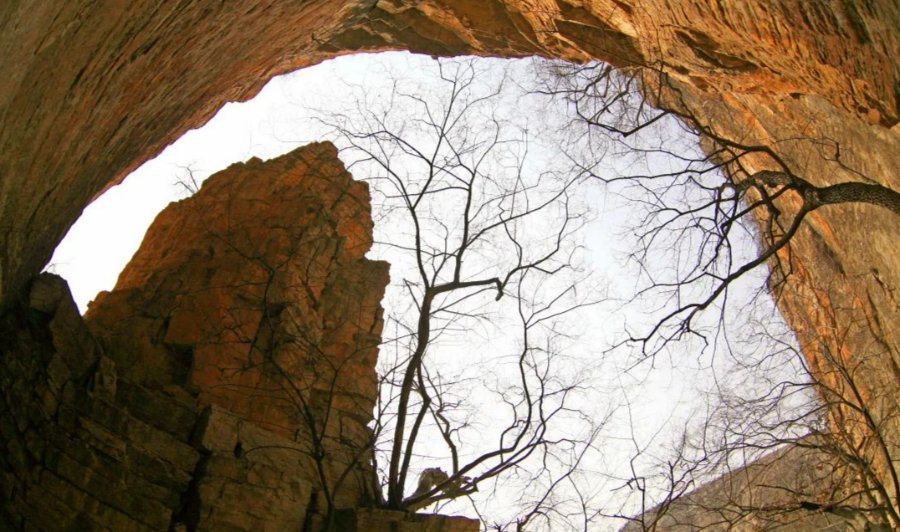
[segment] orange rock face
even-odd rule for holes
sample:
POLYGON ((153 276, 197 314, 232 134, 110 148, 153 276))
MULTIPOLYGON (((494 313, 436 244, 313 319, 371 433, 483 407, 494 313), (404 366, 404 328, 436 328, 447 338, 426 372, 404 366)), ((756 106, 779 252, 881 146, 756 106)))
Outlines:
POLYGON ((85 318, 96 337, 106 340, 121 372, 136 383, 152 385, 184 384, 199 391, 201 401, 216 404, 241 417, 289 436, 314 429, 306 425, 307 414, 324 418, 339 411, 326 431, 352 431, 355 438, 363 438, 376 396, 374 368, 382 323, 380 302, 387 279, 387 264, 363 258, 371 245, 372 226, 367 185, 353 180, 343 167, 330 144, 311 145, 265 163, 255 159, 232 167, 210 178, 197 195, 168 206, 153 223, 139 251, 121 275, 113 292, 102 294, 91 306, 85 318))
POLYGON ((197 194, 162 211, 114 290, 96 299, 85 318, 80 317, 63 278, 45 273, 31 284, 28 304, 0 317, 0 522, 4 530, 318 530, 333 518, 364 531, 376 525, 385 530, 478 530, 477 520, 353 511, 358 505, 375 500, 370 422, 377 395, 375 365, 382 324, 381 296, 388 281, 388 264, 363 257, 373 242, 368 187, 350 178, 331 144, 312 144, 273 160, 240 163, 210 178, 197 194))

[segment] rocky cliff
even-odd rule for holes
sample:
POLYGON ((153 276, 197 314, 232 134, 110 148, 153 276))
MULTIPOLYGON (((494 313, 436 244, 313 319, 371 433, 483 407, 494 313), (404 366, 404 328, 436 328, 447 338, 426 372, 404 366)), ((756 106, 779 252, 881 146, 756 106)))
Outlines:
MULTIPOLYGON (((225 101, 249 99, 270 77, 341 54, 364 50, 407 49, 433 54, 542 55, 577 60, 599 58, 620 66, 646 66, 664 70, 682 95, 679 105, 720 134, 771 148, 805 179, 819 186, 854 178, 900 190, 900 134, 897 124, 900 113, 900 4, 892 0, 850 0, 739 2, 686 0, 341 0, 218 2, 137 1, 116 4, 83 0, 32 2, 14 0, 0 5, 0 125, 0 309, 22 308, 31 279, 48 260, 56 244, 87 203, 191 127, 204 123, 225 101)), ((878 207, 857 204, 828 207, 812 214, 784 254, 793 268, 779 303, 814 368, 829 360, 866 360, 864 394, 882 397, 900 381, 900 308, 896 294, 900 279, 896 216, 878 207)), ((183 329, 184 339, 171 335, 170 346, 192 345, 204 331, 183 329)), ((752 169, 766 169, 769 162, 760 158, 752 169)))
POLYGON ((318 530, 325 519, 334 519, 342 530, 388 530, 401 525, 412 531, 467 532, 478 524, 467 519, 409 518, 406 514, 354 510, 374 500, 371 421, 376 394, 375 364, 382 325, 380 300, 388 280, 388 264, 364 259, 373 238, 367 185, 351 179, 331 144, 314 144, 265 163, 255 159, 212 176, 195 196, 171 205, 159 215, 113 291, 99 296, 82 320, 62 279, 47 274, 32 282, 28 304, 4 316, 0 363, 2 451, 0 458, 0 529, 65 530, 318 530))
POLYGON ((310 145, 265 163, 255 159, 233 166, 205 182, 201 193, 166 208, 152 224, 138 252, 121 274, 113 292, 100 294, 84 316, 89 329, 115 353, 116 368, 134 382, 156 386, 173 382, 197 389, 202 401, 220 405, 252 421, 290 436, 307 416, 303 408, 317 408, 308 393, 328 404, 342 401, 342 416, 330 416, 334 424, 359 433, 371 419, 376 395, 375 365, 382 324, 380 300, 388 280, 388 265, 363 258, 373 242, 367 185, 354 181, 337 158, 336 148, 329 144, 310 145))
MULTIPOLYGON (((372 436, 368 427, 377 396, 375 366, 382 323, 380 301, 388 280, 388 265, 363 258, 373 242, 367 185, 352 180, 331 144, 311 145, 264 163, 255 159, 220 172, 206 182, 199 194, 168 206, 153 223, 142 244, 110 293, 100 294, 84 317, 88 328, 107 350, 120 375, 138 385, 166 389, 173 384, 192 390, 200 404, 216 405, 229 414, 237 434, 226 450, 253 457, 276 444, 242 439, 240 432, 252 434, 257 427, 275 433, 287 441, 280 446, 295 449, 294 477, 322 487, 320 496, 341 507, 352 507, 372 492, 366 471, 371 462, 372 436)), ((199 484, 201 496, 219 497, 218 488, 199 484)))

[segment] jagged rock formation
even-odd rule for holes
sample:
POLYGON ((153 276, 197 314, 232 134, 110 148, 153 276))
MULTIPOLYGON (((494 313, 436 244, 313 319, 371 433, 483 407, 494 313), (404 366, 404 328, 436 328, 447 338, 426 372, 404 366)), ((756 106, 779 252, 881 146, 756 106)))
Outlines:
MULTIPOLYGON (((209 179, 197 195, 167 207, 155 220, 134 258, 121 274, 114 291, 99 295, 84 317, 89 329, 106 347, 121 376, 141 385, 166 388, 174 384, 196 392, 199 403, 220 406, 228 415, 211 417, 221 423, 224 438, 206 443, 206 449, 219 448, 206 467, 218 465, 219 454, 265 455, 264 448, 276 445, 260 429, 279 434, 283 448, 294 448, 293 476, 316 488, 320 469, 336 506, 352 507, 366 496, 372 443, 369 424, 377 395, 375 366, 382 323, 380 301, 388 281, 388 264, 363 258, 373 242, 367 185, 352 180, 331 144, 313 144, 264 163, 256 159, 233 166, 209 179)), ((219 512, 241 500, 231 496, 220 505, 204 497, 221 497, 219 480, 210 488, 205 480, 198 485, 201 505, 216 504, 219 512)), ((297 501, 310 496, 308 487, 305 494, 294 489, 297 501)))
POLYGON ((256 159, 228 168, 206 182, 200 194, 167 207, 152 224, 140 248, 121 275, 113 292, 100 294, 84 317, 91 331, 111 347, 118 370, 136 383, 157 386, 174 382, 198 389, 201 400, 222 406, 243 417, 290 436, 305 417, 295 403, 294 389, 313 390, 330 404, 336 389, 341 391, 345 420, 333 419, 346 430, 362 430, 370 420, 376 396, 375 365, 382 323, 380 301, 388 279, 388 265, 363 258, 373 242, 367 185, 351 179, 332 145, 317 143, 264 163, 256 159), (295 375, 290 386, 283 384, 280 373, 295 375), (349 426, 349 418, 357 418, 355 429, 349 426))
MULTIPOLYGON (((20 308, 30 279, 43 267, 60 238, 89 201, 191 127, 204 123, 225 101, 249 98, 272 76, 343 53, 366 50, 405 49, 435 54, 471 53, 510 56, 537 54, 576 60, 600 58, 619 66, 652 66, 664 69, 682 96, 679 105, 722 135, 773 148, 802 177, 819 186, 853 178, 900 189, 900 133, 896 124, 900 118, 900 4, 892 0, 842 1, 703 2, 696 0, 313 0, 301 3, 282 0, 262 0, 252 3, 135 1, 114 8, 85 0, 33 2, 11 1, 0 6, 0 125, 0 309, 20 308)), ((779 304, 798 336, 813 369, 834 358, 866 361, 865 394, 894 397, 900 375, 900 310, 896 294, 900 279, 896 216, 874 206, 846 205, 826 208, 812 214, 788 250, 794 269, 779 304)), ((766 169, 769 162, 758 159, 750 170, 766 169)))
POLYGON ((368 427, 376 396, 375 362, 382 323, 380 301, 389 278, 387 264, 364 259, 373 238, 367 185, 351 179, 331 144, 314 144, 267 162, 256 160, 234 166, 210 178, 197 195, 169 206, 160 214, 114 290, 99 297, 82 320, 62 279, 46 274, 32 283, 28 305, 3 317, 0 426, 4 442, 0 456, 0 528, 59 530, 316 530, 331 508, 345 510, 333 516, 352 524, 365 517, 386 531, 402 524, 406 530, 468 532, 478 527, 469 519, 408 520, 407 515, 356 514, 355 506, 373 500, 371 468, 372 435, 368 427))

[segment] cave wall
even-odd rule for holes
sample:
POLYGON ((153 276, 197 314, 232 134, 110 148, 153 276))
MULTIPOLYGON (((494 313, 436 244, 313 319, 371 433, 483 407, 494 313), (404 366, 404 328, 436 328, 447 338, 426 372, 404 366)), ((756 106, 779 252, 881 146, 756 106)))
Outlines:
MULTIPOLYGON (((897 189, 900 146, 897 127, 900 92, 900 5, 890 0, 844 1, 703 2, 692 0, 616 0, 364 1, 150 2, 90 2, 86 1, 6 2, 0 10, 0 64, 4 72, 0 86, 0 305, 9 304, 49 259, 54 248, 87 203, 191 127, 201 126, 224 102, 251 98, 270 77, 344 53, 369 50, 406 49, 435 54, 543 55, 578 60, 601 58, 619 66, 642 64, 662 67, 682 90, 687 106, 704 122, 748 143, 767 143, 796 167, 796 172, 817 185, 860 176, 897 189), (841 162, 837 162, 821 140, 840 145, 841 162)), ((897 222, 874 206, 845 206, 820 211, 790 249, 806 275, 797 276, 782 306, 795 329, 815 331, 823 318, 809 294, 827 288, 839 296, 832 309, 857 308, 853 317, 835 319, 843 323, 868 323, 859 334, 868 346, 874 340, 892 361, 889 367, 898 367, 897 291, 900 261, 892 241, 897 222)))
MULTIPOLYGON (((872 179, 891 185, 894 178, 883 144, 895 146, 898 111, 898 23, 900 7, 891 0, 861 2, 784 0, 769 2, 704 2, 693 0, 462 0, 334 0, 229 2, 212 1, 11 1, 0 7, 0 154, 0 303, 7 304, 46 263, 59 240, 89 201, 188 130, 204 124, 224 102, 251 98, 269 78, 344 53, 369 50, 406 49, 435 54, 470 53, 505 56, 536 54, 579 60, 598 57, 617 65, 654 64, 664 66, 710 113, 710 121, 745 132, 760 133, 760 121, 787 100, 792 112, 779 121, 778 135, 790 138, 839 131, 847 120, 859 128, 863 138, 845 146, 845 156, 872 161, 872 179)), ((879 273, 896 286, 896 269, 879 273)))
MULTIPOLYGON (((619 66, 650 65, 663 68, 682 92, 687 109, 722 133, 751 143, 767 143, 795 167, 797 173, 817 185, 861 177, 897 189, 900 146, 897 124, 900 95, 900 5, 890 0, 865 1, 702 2, 690 0, 372 1, 269 1, 251 2, 41 2, 9 1, 0 10, 0 63, 4 72, 0 87, 0 305, 8 305, 50 258, 53 249, 88 202, 188 129, 202 125, 224 102, 250 98, 273 76, 343 53, 369 50, 406 49, 435 54, 471 53, 510 56, 536 54, 578 60, 601 58, 619 66), (840 161, 834 161, 834 145, 840 145, 840 161)), ((832 206, 815 214, 790 249, 798 271, 780 305, 801 337, 808 352, 826 342, 824 319, 852 325, 856 330, 840 348, 851 351, 876 348, 885 353, 885 367, 895 379, 900 367, 897 294, 900 261, 893 237, 898 225, 891 215, 873 206, 832 206), (828 299, 828 316, 823 316, 822 298, 828 299)))
MULTIPOLYGON (((685 109, 721 133, 746 142, 768 144, 794 167, 795 173, 818 185, 859 178, 900 190, 900 111, 900 4, 892 0, 776 0, 760 2, 681 0, 363 0, 166 1, 11 0, 0 5, 0 232, 0 309, 22 308, 31 281, 85 205, 190 128, 202 125, 227 101, 249 99, 272 77, 347 52, 401 49, 440 55, 468 53, 514 57, 535 54, 574 60, 599 58, 620 66, 647 65, 663 68, 683 94, 685 109)), ((897 299, 900 271, 896 217, 872 205, 827 206, 813 214, 785 254, 795 269, 778 303, 814 368, 827 354, 870 364, 865 386, 871 395, 887 394, 887 408, 895 404, 900 372, 900 308, 897 299)))

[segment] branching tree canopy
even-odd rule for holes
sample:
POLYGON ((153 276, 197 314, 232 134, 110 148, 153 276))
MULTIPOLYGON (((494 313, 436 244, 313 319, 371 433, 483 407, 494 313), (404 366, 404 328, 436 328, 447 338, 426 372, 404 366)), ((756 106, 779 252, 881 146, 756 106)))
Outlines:
POLYGON ((776 292, 792 270, 784 252, 809 213, 832 204, 863 203, 881 207, 900 215, 900 193, 873 181, 842 162, 840 144, 830 139, 807 139, 828 152, 826 156, 859 180, 818 187, 795 171, 771 146, 752 144, 725 135, 690 112, 690 107, 661 68, 641 68, 619 71, 605 64, 574 65, 554 64, 541 92, 567 101, 574 115, 572 132, 591 148, 569 153, 582 172, 626 193, 645 213, 636 225, 637 249, 632 257, 648 272, 649 284, 637 295, 650 292, 670 298, 671 308, 646 331, 630 334, 626 341, 639 344, 644 355, 653 357, 671 341, 690 335, 706 337, 694 327, 697 317, 727 296, 729 286, 747 273, 768 265, 771 269, 770 288, 776 292), (612 150, 628 152, 642 162, 662 157, 669 167, 661 171, 651 165, 632 173, 610 175, 603 171, 602 160, 596 155, 612 150), (678 242, 689 242, 695 254, 675 257, 669 277, 653 278, 651 264, 670 253, 678 242), (659 125, 667 121, 676 123, 691 137, 704 144, 703 151, 687 148, 660 133, 659 125), (749 256, 734 246, 737 232, 752 233, 761 247, 749 256))
MULTIPOLYGON (((717 501, 688 501, 681 506, 722 517, 703 526, 726 527, 751 519, 782 526, 811 511, 860 516, 879 526, 899 527, 896 424, 895 387, 874 386, 875 359, 889 355, 877 346, 848 358, 841 339, 853 334, 860 324, 834 324, 833 339, 815 347, 814 365, 800 354, 790 331, 747 321, 742 332, 726 314, 730 294, 758 271, 768 280, 759 290, 771 290, 776 298, 794 270, 790 244, 811 212, 834 205, 853 203, 873 205, 900 216, 900 193, 872 180, 843 161, 840 144, 828 138, 803 139, 855 181, 836 182, 831 178, 813 180, 801 175, 772 146, 753 144, 728 136, 698 118, 662 69, 614 70, 608 66, 556 64, 547 77, 541 92, 565 100, 575 115, 571 132, 584 143, 568 154, 579 169, 640 206, 643 215, 635 227, 633 260, 647 275, 635 298, 660 303, 647 326, 627 333, 619 347, 635 346, 640 359, 653 361, 676 344, 692 338, 701 350, 721 351, 737 362, 745 382, 749 371, 761 376, 755 386, 730 388, 724 375, 718 376, 708 395, 709 412, 673 446, 669 457, 658 460, 655 472, 633 470, 625 485, 639 494, 641 512, 636 516, 616 513, 644 531, 675 526, 690 516, 665 517, 673 503, 699 482, 730 472, 774 449, 808 460, 822 474, 811 485, 787 487, 774 499, 760 495, 758 485, 717 501), (658 131, 665 122, 674 123, 703 144, 704 151, 684 149, 658 131), (597 153, 628 152, 636 158, 632 173, 609 173, 597 153), (749 253, 738 245, 741 232, 758 242, 758 249, 749 253), (669 166, 650 163, 662 156, 669 166)), ((635 458, 646 454, 644 446, 635 440, 635 458)), ((767 468, 757 465, 744 476, 767 468)))
MULTIPOLYGON (((893 426, 899 420, 888 396, 859 387, 866 360, 848 361, 830 344, 821 366, 812 367, 800 354, 795 340, 771 308, 766 292, 777 293, 793 272, 789 245, 812 211, 847 202, 867 203, 900 215, 900 196, 842 163, 840 145, 828 139, 807 139, 858 180, 817 186, 770 147, 730 138, 692 114, 662 70, 650 68, 617 71, 603 64, 538 63, 546 75, 541 89, 521 88, 494 64, 470 60, 433 60, 437 81, 424 90, 420 79, 392 75, 383 91, 364 85, 343 87, 356 101, 343 111, 315 110, 317 124, 326 128, 353 174, 370 185, 376 222, 375 256, 393 263, 379 368, 379 396, 370 436, 345 447, 338 476, 325 449, 341 438, 325 429, 338 391, 339 366, 317 370, 315 387, 265 356, 261 358, 284 381, 313 444, 306 452, 316 459, 330 513, 334 510, 337 489, 370 462, 372 504, 395 510, 471 510, 489 530, 592 530, 613 518, 642 530, 664 529, 682 518, 681 505, 699 485, 771 452, 807 451, 825 471, 809 482, 792 485, 779 505, 747 499, 747 491, 729 491, 704 510, 720 516, 708 527, 727 527, 750 519, 781 526, 805 512, 863 512, 874 522, 900 526, 893 426), (612 386, 618 375, 653 367, 663 353, 678 367, 690 357, 711 371, 697 408, 678 435, 645 429, 630 402, 650 380, 612 386), (615 309, 583 262, 582 233, 591 218, 588 190, 624 197, 630 233, 619 239, 637 270, 635 287, 615 309), (625 324, 613 345, 589 346, 594 358, 578 355, 580 331, 625 324), (603 325, 579 321, 586 306, 603 325), (609 373, 606 363, 624 355, 629 361, 609 373)), ((291 341, 316 351, 299 324, 291 341)))
POLYGON ((383 367, 381 400, 387 414, 379 419, 375 431, 382 436, 375 456, 384 464, 385 507, 397 509, 421 508, 443 500, 468 497, 506 475, 526 476, 545 488, 515 519, 519 528, 536 519, 552 520, 547 510, 552 492, 570 475, 593 442, 603 421, 581 410, 578 398, 584 377, 563 367, 567 329, 562 322, 571 311, 595 302, 589 280, 580 269, 576 233, 583 225, 585 212, 577 188, 586 177, 549 164, 544 146, 532 146, 526 123, 510 107, 497 105, 509 80, 468 60, 436 62, 441 94, 422 94, 396 79, 387 102, 361 98, 348 113, 321 115, 320 120, 331 128, 354 174, 370 183, 379 220, 393 232, 381 232, 377 245, 404 277, 394 280, 401 303, 387 328, 397 333, 384 339, 389 361, 383 367), (453 377, 453 367, 464 361, 477 365, 490 361, 479 377, 453 377), (474 411, 489 409, 493 413, 492 427, 479 427, 474 411), (467 352, 476 347, 468 337, 476 330, 486 335, 479 348, 490 352, 467 352), (414 471, 421 471, 417 489, 409 489, 414 471))

